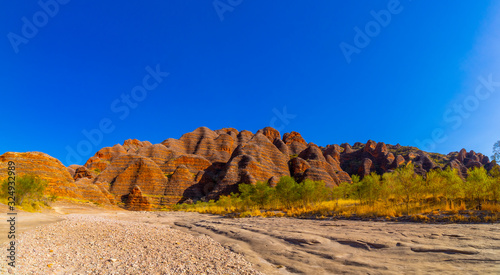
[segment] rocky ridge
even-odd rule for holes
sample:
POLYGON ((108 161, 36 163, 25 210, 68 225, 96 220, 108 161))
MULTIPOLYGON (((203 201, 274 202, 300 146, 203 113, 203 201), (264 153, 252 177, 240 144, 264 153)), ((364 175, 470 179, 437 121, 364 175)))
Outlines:
POLYGON ((468 168, 484 166, 488 171, 494 164, 484 155, 463 149, 446 155, 424 152, 417 148, 398 145, 389 145, 382 142, 377 143, 370 140, 365 143, 319 146, 313 143, 307 143, 299 133, 295 132, 286 133, 282 136, 277 130, 269 126, 254 133, 228 128, 213 131, 205 127, 200 127, 192 132, 185 134, 178 139, 169 138, 158 145, 134 139, 126 140, 123 145, 102 148, 83 165, 72 165, 65 167, 56 159, 42 153, 33 152, 25 153, 6 153, 0 157, 0 175, 6 175, 7 161, 14 160, 22 173, 35 173, 49 182, 48 192, 59 196, 91 200, 101 204, 119 204, 130 210, 151 210, 160 208, 187 200, 191 201, 215 199, 222 195, 237 191, 238 185, 244 183, 254 184, 259 181, 265 181, 274 186, 282 176, 291 176, 300 181, 307 179, 324 181, 327 186, 332 187, 344 182, 351 182, 351 175, 357 174, 362 177, 373 172, 380 174, 392 171, 400 166, 410 162, 414 163, 416 173, 423 174, 432 169, 444 169, 449 166, 460 171, 461 177, 467 177, 468 168))

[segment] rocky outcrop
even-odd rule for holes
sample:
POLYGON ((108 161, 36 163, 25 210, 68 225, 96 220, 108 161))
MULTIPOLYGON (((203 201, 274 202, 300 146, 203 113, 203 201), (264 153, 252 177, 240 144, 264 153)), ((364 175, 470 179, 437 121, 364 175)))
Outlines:
POLYGON ((293 131, 289 133, 285 133, 283 136, 283 141, 287 146, 288 144, 290 154, 295 155, 297 155, 307 148, 307 144, 300 134, 296 132, 293 131))
POLYGON ((162 143, 164 145, 169 148, 182 154, 192 154, 201 156, 212 162, 220 162, 224 163, 228 161, 232 152, 237 147, 237 141, 227 132, 237 134, 230 130, 225 133, 218 134, 215 132, 205 127, 201 127, 192 132, 185 134, 178 140, 168 139, 162 143))
POLYGON ((103 204, 109 204, 113 203, 108 196, 107 192, 100 186, 93 184, 90 178, 92 175, 88 173, 85 167, 77 165, 66 167, 58 160, 46 154, 38 152, 33 152, 19 153, 9 152, 0 156, 0 177, 7 174, 8 162, 13 161, 16 167, 16 174, 18 177, 29 174, 37 176, 48 183, 45 193, 47 195, 52 195, 61 198, 73 198, 92 201, 103 204), (75 182, 74 177, 80 180, 75 182), (70 173, 74 172, 73 177, 70 173), (81 175, 88 175, 84 177, 81 175))
POLYGON ((253 184, 257 182, 265 182, 274 187, 283 176, 292 176, 299 182, 307 179, 322 181, 329 187, 337 186, 343 182, 351 182, 351 175, 357 174, 362 177, 372 173, 384 174, 410 162, 414 164, 416 173, 423 174, 432 169, 444 169, 448 166, 459 171, 462 177, 467 177, 468 169, 475 167, 484 167, 489 170, 495 165, 484 155, 471 151, 462 150, 445 155, 424 152, 414 147, 387 144, 370 140, 365 143, 320 146, 306 142, 298 132, 285 133, 282 137, 278 131, 270 127, 263 128, 254 134, 247 130, 239 131, 233 128, 225 128, 213 131, 205 127, 201 127, 185 134, 178 139, 169 138, 159 144, 130 139, 121 144, 103 148, 88 160, 84 166, 78 165, 63 166, 58 160, 41 153, 6 153, 0 157, 0 175, 5 175, 7 161, 14 160, 18 166, 20 173, 34 173, 49 182, 48 192, 61 196, 87 199, 102 204, 122 204, 125 208, 133 210, 153 210, 184 201, 195 202, 199 200, 217 199, 219 196, 238 191, 238 185, 242 183, 253 184))
POLYGON ((199 184, 201 178, 197 178, 197 174, 193 173, 189 168, 184 165, 179 165, 170 177, 166 188, 165 189, 165 204, 173 204, 184 201, 186 199, 190 199, 195 200, 201 198, 203 195, 203 188, 202 184, 199 184))
POLYGON ((155 162, 158 166, 162 166, 163 165, 168 161, 174 158, 181 156, 181 153, 177 151, 168 148, 161 144, 154 144, 154 145, 143 147, 137 150, 137 155, 143 156, 148 158, 155 162))
POLYGON ((71 165, 67 167, 66 168, 68 172, 69 172, 71 177, 73 178, 75 174, 77 168, 81 167, 81 165, 78 165, 74 164, 72 165, 71 165))
MULTIPOLYGON (((319 147, 314 144, 310 143, 308 147, 300 153, 298 158, 307 161, 310 167, 298 176, 295 178, 300 181, 301 181, 307 178, 313 180, 324 181, 326 186, 331 187, 338 186, 341 182, 338 173, 343 172, 337 164, 335 159, 329 155, 326 156, 330 157, 329 161, 324 157, 322 152, 319 147)), ((350 178, 345 181, 350 182, 350 178)))
POLYGON ((116 200, 121 196, 126 195, 131 186, 137 185, 149 200, 151 208, 155 208, 184 201, 196 201, 202 199, 216 199, 221 195, 238 191, 238 185, 242 183, 253 184, 259 181, 266 181, 271 185, 276 185, 282 176, 292 176, 299 181, 308 179, 325 181, 326 186, 332 187, 344 182, 351 182, 350 175, 357 174, 363 177, 374 172, 380 174, 390 172, 410 162, 414 164, 416 173, 423 174, 432 169, 443 168, 447 165, 453 166, 466 176, 468 167, 476 167, 490 163, 488 159, 480 154, 464 151, 447 156, 423 152, 417 148, 398 145, 390 145, 370 140, 365 143, 358 142, 354 144, 330 145, 319 147, 312 143, 307 143, 298 132, 285 133, 282 138, 277 130, 270 127, 263 128, 254 134, 248 131, 239 131, 233 128, 226 128, 213 131, 205 127, 200 127, 192 132, 183 135, 178 139, 168 139, 159 144, 153 145, 131 139, 124 144, 100 150, 86 165, 89 170, 98 164, 106 162, 106 168, 94 181, 108 186, 108 190, 116 200))
POLYGON ((462 149, 458 152, 454 152, 450 153, 447 157, 452 160, 444 167, 450 167, 457 170, 462 178, 466 178, 468 175, 468 170, 474 168, 485 167, 488 171, 492 169, 495 165, 494 163, 490 162, 489 158, 480 153, 477 153, 472 150, 468 152, 464 149, 462 149))
MULTIPOLYGON (((475 167, 485 167, 488 171, 494 166, 489 160, 489 158, 479 153, 472 151, 468 152, 464 149, 458 152, 453 152, 447 155, 424 152, 415 147, 396 145, 388 145, 382 142, 376 143, 370 140, 365 144, 357 142, 352 147, 348 144, 341 144, 343 150, 340 154, 340 161, 342 169, 350 174, 357 174, 362 177, 373 172, 380 174, 391 172, 401 166, 411 162, 414 165, 416 174, 424 175, 429 171, 435 169, 445 169, 447 166, 458 170, 463 178, 467 178, 468 169, 475 167)), ((334 156, 340 150, 328 145, 325 151, 334 156)))
POLYGON ((80 178, 74 182, 79 191, 80 198, 91 201, 101 204, 114 204, 115 200, 113 196, 108 192, 104 185, 100 184, 95 184, 92 179, 86 178, 80 178))
POLYGON ((44 153, 36 152, 17 153, 15 152, 8 152, 0 156, 0 179, 3 179, 7 177, 8 162, 13 161, 15 164, 16 170, 16 174, 18 177, 28 174, 32 174, 37 176, 43 180, 47 181, 48 185, 46 191, 47 194, 55 195, 61 197, 80 197, 79 191, 66 167, 58 160, 44 153))
POLYGON ((181 164, 187 167, 191 173, 195 174, 199 171, 203 171, 209 168, 213 164, 206 159, 204 157, 192 154, 185 154, 187 155, 182 155, 178 157, 170 159, 160 166, 161 169, 164 173, 169 174, 173 173, 181 164))
POLYGON ((106 147, 101 149, 92 157, 86 162, 84 166, 91 170, 93 170, 101 172, 105 170, 110 162, 116 157, 127 154, 127 150, 120 144, 117 144, 112 147, 106 147))
POLYGON ((275 129, 271 127, 265 127, 257 132, 258 134, 262 134, 268 138, 272 143, 276 140, 274 139, 280 139, 281 137, 280 132, 275 129))
POLYGON ((85 166, 81 166, 77 168, 76 167, 73 177, 75 181, 81 178, 85 178, 92 179, 96 177, 96 173, 87 169, 85 166))
POLYGON ((134 185, 128 194, 124 196, 122 200, 125 205, 125 208, 132 211, 147 211, 151 210, 151 204, 148 198, 142 194, 142 192, 139 186, 138 185, 134 185))
POLYGON ((261 133, 257 133, 246 143, 238 146, 233 153, 230 159, 220 173, 220 181, 208 197, 215 198, 222 194, 227 194, 237 191, 237 185, 240 183, 254 183, 258 181, 268 181, 272 176, 281 177, 290 175, 288 164, 289 156, 285 155, 271 142, 269 138, 261 133))
POLYGON ((370 174, 374 169, 373 161, 369 158, 365 158, 362 163, 362 164, 358 169, 358 175, 365 176, 370 174))
POLYGON ((95 180, 95 182, 108 183, 109 185, 109 192, 116 196, 118 198, 129 193, 132 187, 136 185, 145 193, 151 195, 163 195, 168 180, 156 163, 148 158, 141 156, 128 154, 115 158, 109 165, 95 180))

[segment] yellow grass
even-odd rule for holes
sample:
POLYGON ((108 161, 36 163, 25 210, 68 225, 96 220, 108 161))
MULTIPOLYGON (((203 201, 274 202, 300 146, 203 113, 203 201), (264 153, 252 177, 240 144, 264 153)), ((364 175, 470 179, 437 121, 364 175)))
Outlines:
POLYGON ((494 212, 496 212, 500 213, 500 204, 486 203, 482 205, 482 210, 486 210, 494 212))
MULTIPOLYGON (((234 213, 234 217, 307 217, 311 218, 324 219, 328 217, 339 217, 350 218, 354 216, 366 218, 382 218, 386 220, 394 220, 395 218, 407 215, 406 204, 402 203, 392 204, 393 203, 376 202, 372 205, 366 204, 360 204, 358 200, 347 199, 325 201, 313 204, 290 207, 291 208, 278 207, 271 209, 261 209, 257 206, 248 207, 231 205, 228 203, 221 206, 214 202, 204 203, 200 203, 189 205, 181 205, 172 209, 175 210, 223 215, 234 213)), ((466 209, 464 202, 456 203, 427 203, 413 202, 409 204, 409 219, 418 222, 430 222, 430 216, 434 216, 434 219, 438 219, 443 215, 448 217, 442 221, 458 222, 492 222, 500 219, 500 204, 486 203, 483 204, 483 210, 492 212, 480 218, 475 216, 475 211, 466 209)))

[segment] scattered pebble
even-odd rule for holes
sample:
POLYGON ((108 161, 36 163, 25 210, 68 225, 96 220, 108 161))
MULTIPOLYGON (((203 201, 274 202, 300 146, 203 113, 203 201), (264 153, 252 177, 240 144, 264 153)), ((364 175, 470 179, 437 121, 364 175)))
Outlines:
MULTIPOLYGON (((158 225, 78 214, 66 215, 65 221, 42 226, 17 236, 17 256, 15 269, 8 269, 7 260, 0 261, 0 269, 20 274, 177 274, 259 274, 244 257, 227 249, 206 235, 195 236, 173 229, 166 225, 158 225)), ((6 252, 7 244, 3 244, 1 249, 6 252)))

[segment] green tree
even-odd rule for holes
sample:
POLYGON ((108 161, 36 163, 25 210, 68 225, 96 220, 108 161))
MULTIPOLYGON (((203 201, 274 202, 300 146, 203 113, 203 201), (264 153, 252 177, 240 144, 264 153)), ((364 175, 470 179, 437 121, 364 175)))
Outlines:
POLYGON ((444 191, 446 184, 446 178, 443 174, 442 170, 435 169, 430 171, 426 174, 425 184, 425 188, 428 193, 432 194, 434 201, 437 201, 440 195, 444 195, 443 189, 444 191))
POLYGON ((350 196, 354 199, 359 199, 361 205, 362 201, 362 196, 361 192, 362 188, 361 189, 362 184, 360 180, 359 176, 355 175, 356 176, 352 178, 352 182, 349 189, 350 189, 350 196))
POLYGON ((421 189, 423 182, 422 177, 414 172, 414 166, 411 162, 405 166, 398 169, 395 172, 397 176, 397 183, 400 197, 406 205, 407 213, 409 215, 409 204, 411 200, 417 198, 421 189))
POLYGON ((276 196, 284 207, 289 208, 298 200, 300 195, 297 191, 298 185, 297 183, 293 178, 288 176, 283 176, 277 184, 275 188, 276 190, 276 196))
POLYGON ((347 182, 342 182, 339 186, 335 187, 332 190, 334 200, 335 199, 346 199, 350 197, 352 192, 352 184, 347 182))
POLYGON ((384 173, 382 177, 382 186, 380 191, 380 195, 381 199, 385 201, 386 203, 390 200, 394 201, 395 197, 397 197, 400 192, 398 183, 397 178, 397 173, 392 172, 390 173, 384 173))
POLYGON ((476 167, 469 170, 469 174, 465 186, 466 197, 472 201, 477 200, 478 204, 481 200, 485 200, 487 195, 491 179, 488 175, 486 170, 482 167, 478 168, 476 167))
POLYGON ((365 176, 361 182, 360 183, 360 193, 363 198, 371 205, 375 205, 374 204, 379 198, 379 194, 381 187, 381 177, 377 174, 374 172, 369 175, 365 176))
POLYGON ((451 202, 450 203, 464 195, 464 191, 463 187, 464 181, 459 175, 457 169, 451 169, 451 167, 448 167, 440 173, 445 179, 443 183, 443 188, 441 189, 441 193, 445 198, 445 203, 451 202))
POLYGON ((297 191, 299 195, 299 199, 303 205, 307 205, 312 203, 316 203, 320 201, 326 200, 328 195, 329 191, 325 186, 324 181, 315 181, 307 179, 302 182, 297 184, 297 191))
MULTIPOLYGON (((43 198, 43 194, 47 186, 48 185, 46 181, 35 175, 29 174, 17 177, 15 185, 15 202, 18 206, 26 202, 35 202, 40 200, 43 198)), ((13 194, 9 194, 9 188, 8 179, 5 179, 2 184, 1 196, 6 199, 13 194)))
POLYGON ((250 184, 239 184, 240 197, 245 203, 247 205, 257 205, 262 208, 266 207, 271 201, 274 197, 274 189, 269 186, 267 182, 258 182, 254 185, 250 184))
POLYGON ((488 191, 490 196, 493 201, 494 199, 495 205, 500 199, 500 166, 496 165, 489 171, 491 178, 489 189, 488 191))

